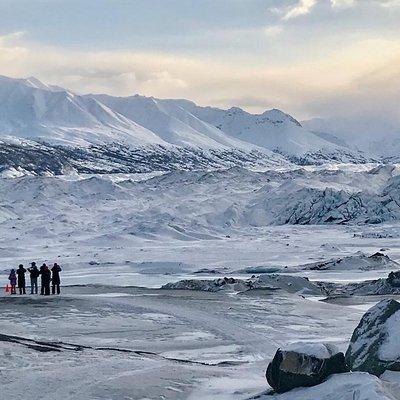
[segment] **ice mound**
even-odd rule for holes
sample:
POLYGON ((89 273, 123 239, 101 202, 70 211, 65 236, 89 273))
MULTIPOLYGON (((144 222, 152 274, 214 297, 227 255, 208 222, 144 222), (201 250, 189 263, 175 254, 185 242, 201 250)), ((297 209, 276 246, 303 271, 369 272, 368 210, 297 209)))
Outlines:
POLYGON ((202 279, 204 280, 196 279, 182 280, 177 282, 169 283, 163 286, 162 289, 177 290, 189 290, 213 292, 224 291, 230 290, 240 292, 251 290, 282 290, 290 293, 306 295, 320 295, 324 294, 323 289, 312 283, 306 278, 275 274, 264 274, 257 277, 249 279, 221 278, 210 280, 202 279))
POLYGON ((400 269, 400 264, 394 261, 385 254, 378 252, 370 256, 363 253, 358 253, 355 255, 340 258, 332 259, 328 261, 318 262, 301 265, 300 268, 306 270, 329 271, 339 271, 360 270, 364 271, 389 269, 394 270, 400 269))

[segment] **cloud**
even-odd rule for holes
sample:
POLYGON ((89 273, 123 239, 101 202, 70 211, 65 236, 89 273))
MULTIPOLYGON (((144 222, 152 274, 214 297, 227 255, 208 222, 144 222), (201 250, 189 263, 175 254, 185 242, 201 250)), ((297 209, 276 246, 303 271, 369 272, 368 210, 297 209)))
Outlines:
POLYGON ((400 7, 400 0, 374 0, 383 7, 387 8, 396 7, 400 7))
POLYGON ((26 35, 0 36, 0 74, 16 77, 34 76, 48 83, 57 85, 82 93, 107 93, 120 96, 132 95, 136 93, 163 98, 188 98, 202 105, 212 105, 227 108, 234 106, 243 107, 252 112, 261 112, 269 108, 280 108, 298 118, 331 115, 335 113, 355 112, 364 113, 387 110, 388 115, 395 114, 400 87, 400 79, 397 70, 400 60, 399 40, 373 39, 349 43, 342 49, 327 48, 322 59, 305 60, 285 65, 265 61, 256 63, 252 60, 237 62, 225 62, 204 56, 186 57, 165 53, 125 51, 80 51, 46 46, 26 40, 26 35))
POLYGON ((275 37, 282 33, 284 29, 282 25, 272 25, 274 26, 270 26, 264 29, 264 32, 265 36, 270 37, 275 37))
POLYGON ((308 107, 315 113, 324 116, 334 116, 347 117, 356 116, 367 119, 373 117, 378 117, 383 120, 393 121, 397 121, 397 131, 400 132, 400 72, 397 67, 400 63, 400 50, 392 57, 387 58, 381 66, 364 73, 341 87, 341 90, 326 92, 321 98, 310 100, 308 107))
POLYGON ((290 8, 287 12, 282 18, 282 20, 286 21, 303 15, 309 14, 313 8, 317 3, 317 0, 299 0, 299 2, 294 6, 290 8))
POLYGON ((356 0, 331 0, 331 4, 333 8, 343 9, 344 8, 348 8, 356 5, 356 0))
MULTIPOLYGON (((298 0, 298 3, 291 7, 287 8, 288 7, 277 8, 277 7, 268 9, 270 12, 277 15, 284 15, 281 17, 282 21, 286 21, 302 16, 306 15, 311 13, 313 9, 318 3, 322 3, 322 0, 298 0)), ((355 6, 358 0, 330 0, 330 4, 332 8, 337 9, 342 9, 349 8, 355 6)), ((395 2, 399 2, 400 0, 387 0, 387 3, 395 2)))

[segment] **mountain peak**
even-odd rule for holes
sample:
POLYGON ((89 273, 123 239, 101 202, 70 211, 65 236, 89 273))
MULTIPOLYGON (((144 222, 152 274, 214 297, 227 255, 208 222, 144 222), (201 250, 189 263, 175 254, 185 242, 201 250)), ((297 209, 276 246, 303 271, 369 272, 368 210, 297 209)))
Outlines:
POLYGON ((239 107, 234 106, 230 108, 227 111, 227 112, 235 114, 247 114, 247 112, 243 110, 243 109, 239 107))
POLYGON ((276 108, 274 108, 270 110, 266 110, 262 115, 268 117, 271 121, 276 122, 280 122, 289 121, 300 127, 302 127, 301 126, 300 122, 290 115, 276 108))

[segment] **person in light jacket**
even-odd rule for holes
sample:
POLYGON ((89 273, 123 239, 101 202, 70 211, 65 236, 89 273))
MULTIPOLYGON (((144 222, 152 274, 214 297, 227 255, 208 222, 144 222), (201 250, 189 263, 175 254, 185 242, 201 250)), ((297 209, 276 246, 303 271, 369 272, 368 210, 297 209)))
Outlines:
POLYGON ((11 288, 11 295, 16 294, 16 291, 17 277, 14 269, 11 269, 9 276, 9 278, 8 278, 10 282, 11 288))

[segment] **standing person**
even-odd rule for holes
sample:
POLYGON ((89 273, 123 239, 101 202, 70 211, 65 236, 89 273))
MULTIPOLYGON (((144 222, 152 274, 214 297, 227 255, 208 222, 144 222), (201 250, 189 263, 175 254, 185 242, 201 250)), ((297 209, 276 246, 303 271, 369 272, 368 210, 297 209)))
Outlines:
POLYGON ((44 268, 43 268, 41 281, 43 289, 44 295, 48 296, 49 294, 50 296, 50 288, 51 276, 51 272, 47 266, 47 265, 44 264, 44 268))
POLYGON ((33 262, 32 261, 30 269, 29 267, 28 270, 30 273, 31 290, 31 294, 38 294, 38 278, 40 274, 40 272, 37 267, 35 262, 33 262))
POLYGON ((44 293, 45 291, 44 286, 43 273, 46 267, 47 269, 47 266, 45 265, 47 264, 43 263, 40 268, 39 273, 41 276, 41 293, 39 294, 43 295, 46 293, 44 293))
POLYGON ((57 294, 60 294, 60 273, 62 270, 60 266, 56 263, 53 264, 55 265, 51 268, 52 274, 52 294, 54 295, 56 292, 57 289, 57 294))
POLYGON ((20 264, 17 270, 18 281, 19 293, 20 295, 25 294, 26 294, 26 282, 25 277, 26 269, 22 266, 24 265, 20 264))
POLYGON ((14 269, 11 269, 11 271, 8 279, 9 279, 11 287, 11 295, 16 294, 16 291, 17 277, 14 269))

